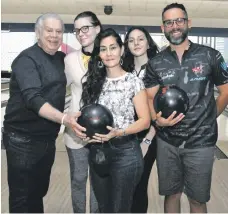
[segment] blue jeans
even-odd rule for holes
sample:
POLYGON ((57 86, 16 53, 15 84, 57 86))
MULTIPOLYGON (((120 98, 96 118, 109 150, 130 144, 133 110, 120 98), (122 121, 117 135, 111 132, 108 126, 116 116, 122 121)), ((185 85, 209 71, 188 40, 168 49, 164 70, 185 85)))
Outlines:
POLYGON ((110 141, 100 146, 104 146, 110 149, 110 151, 106 150, 108 154, 112 153, 109 168, 109 175, 102 177, 97 174, 92 165, 90 169, 91 171, 91 179, 95 194, 98 201, 100 212, 105 213, 130 213, 133 197, 134 192, 137 185, 140 180, 143 170, 143 159, 139 141, 136 138, 128 140, 127 136, 120 139, 115 139, 115 141, 110 141))
POLYGON ((49 184, 52 165, 53 165, 55 156, 55 140, 48 141, 39 139, 39 140, 32 138, 29 136, 23 136, 17 133, 3 133, 3 142, 6 149, 8 172, 9 198, 9 213, 44 213, 43 202, 43 198, 46 194, 48 190, 49 184))

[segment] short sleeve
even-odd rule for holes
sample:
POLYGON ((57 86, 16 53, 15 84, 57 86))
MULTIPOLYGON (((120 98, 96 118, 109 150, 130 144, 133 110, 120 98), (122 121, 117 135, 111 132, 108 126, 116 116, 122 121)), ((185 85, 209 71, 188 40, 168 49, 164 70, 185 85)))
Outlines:
POLYGON ((211 59, 212 65, 212 75, 214 83, 217 86, 222 85, 228 83, 228 68, 223 57, 222 57, 221 53, 216 50, 214 50, 214 52, 212 54, 212 61, 211 59))
POLYGON ((154 58, 150 60, 149 61, 146 67, 145 75, 143 79, 143 81, 145 85, 146 88, 150 88, 160 84, 159 79, 158 73, 157 75, 154 68, 154 62, 155 58, 154 58))

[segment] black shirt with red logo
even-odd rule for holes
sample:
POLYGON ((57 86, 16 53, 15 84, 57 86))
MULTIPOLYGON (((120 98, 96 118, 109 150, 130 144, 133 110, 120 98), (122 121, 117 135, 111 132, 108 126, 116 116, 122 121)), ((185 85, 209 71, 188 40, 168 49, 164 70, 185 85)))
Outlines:
POLYGON ((220 52, 210 47, 190 42, 189 49, 184 52, 181 63, 179 62, 177 54, 168 47, 166 49, 159 53, 152 59, 148 63, 144 80, 145 88, 150 88, 159 85, 176 85, 185 91, 189 98, 190 107, 184 119, 173 127, 165 127, 157 132, 158 136, 167 142, 177 147, 190 148, 197 148, 214 146, 217 140, 218 131, 217 128, 217 113, 216 102, 214 96, 214 87, 228 83, 228 71, 227 66, 220 52))

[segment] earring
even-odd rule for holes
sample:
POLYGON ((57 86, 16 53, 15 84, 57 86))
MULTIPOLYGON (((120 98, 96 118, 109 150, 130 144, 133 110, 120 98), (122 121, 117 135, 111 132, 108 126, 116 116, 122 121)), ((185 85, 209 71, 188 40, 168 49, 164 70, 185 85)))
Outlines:
POLYGON ((98 61, 98 65, 97 63, 98 68, 100 68, 100 69, 104 67, 104 65, 102 61, 98 61))
POLYGON ((120 65, 123 65, 123 59, 121 57, 120 61, 120 65))

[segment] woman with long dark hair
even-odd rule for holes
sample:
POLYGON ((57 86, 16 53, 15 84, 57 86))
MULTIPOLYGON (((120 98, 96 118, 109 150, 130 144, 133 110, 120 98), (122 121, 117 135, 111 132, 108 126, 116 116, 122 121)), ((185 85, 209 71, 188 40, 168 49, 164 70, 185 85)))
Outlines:
MULTIPOLYGON (((67 55, 65 59, 65 71, 67 79, 67 85, 71 87, 71 101, 69 109, 69 112, 75 112, 79 111, 80 107, 79 105, 81 97, 82 91, 82 85, 81 80, 87 71, 88 67, 88 63, 92 53, 94 45, 94 41, 97 35, 100 31, 102 27, 100 21, 94 13, 90 11, 84 11, 76 16, 74 20, 74 33, 82 48, 78 50, 67 55)), ((71 187, 72 201, 73 209, 74 213, 86 213, 86 198, 86 186, 88 175, 88 161, 89 151, 87 141, 83 140, 83 134, 77 136, 68 128, 66 128, 64 134, 64 140, 69 158, 71 178, 71 187)), ((98 212, 98 207, 96 198, 95 198, 92 186, 90 186, 90 212, 94 213, 98 212)))
MULTIPOLYGON (((158 51, 158 47, 157 46, 146 29, 142 27, 135 26, 130 28, 126 34, 124 43, 125 47, 124 60, 124 66, 127 71, 133 73, 141 79, 143 79, 145 73, 146 67, 148 60, 154 57, 158 51)), ((131 212, 134 213, 146 213, 148 206, 148 197, 147 193, 149 178, 151 173, 152 167, 156 158, 156 142, 154 137, 155 133, 155 130, 153 126, 151 126, 150 129, 138 133, 138 137, 141 142, 141 148, 143 153, 144 159, 144 170, 140 181, 137 187, 135 192, 131 212)))
POLYGON ((110 131, 107 135, 96 133, 90 142, 95 142, 90 145, 92 150, 94 146, 99 149, 105 148, 104 153, 109 158, 109 166, 108 171, 105 176, 101 176, 93 165, 91 165, 91 179, 95 194, 99 204, 100 212, 111 213, 129 213, 131 208, 134 190, 140 179, 143 168, 143 159, 142 154, 136 133, 148 128, 150 124, 150 115, 147 101, 147 97, 142 80, 133 74, 125 71, 122 67, 123 42, 120 37, 114 30, 109 28, 98 34, 94 44, 94 48, 89 65, 88 71, 85 76, 87 81, 83 83, 82 104, 84 106, 94 103, 98 103, 104 105, 112 112, 114 120, 114 127, 108 127, 110 131), (135 111, 137 115, 137 120, 134 119, 135 111))

